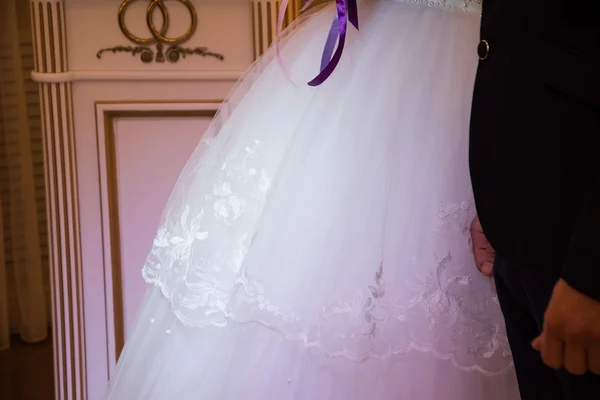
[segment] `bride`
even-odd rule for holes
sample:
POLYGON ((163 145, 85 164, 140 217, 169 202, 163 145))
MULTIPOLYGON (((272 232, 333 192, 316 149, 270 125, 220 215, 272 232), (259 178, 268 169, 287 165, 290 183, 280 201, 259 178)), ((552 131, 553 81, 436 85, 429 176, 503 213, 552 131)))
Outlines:
MULTIPOLYGON (((337 24, 342 27, 336 55, 327 54, 321 74, 318 66, 336 7, 327 5, 307 13, 281 36, 281 66, 274 47, 256 63, 236 87, 184 169, 169 201, 142 274, 150 287, 107 392, 106 399, 307 400, 507 400, 519 398, 503 321, 491 281, 477 273, 472 258, 468 228, 475 213, 468 172, 467 142, 471 95, 477 61, 476 51, 481 7, 479 0, 363 0, 358 7, 360 31, 346 23, 345 6, 353 1, 339 0, 337 24)), ((357 24, 355 10, 349 9, 350 22, 357 24)))

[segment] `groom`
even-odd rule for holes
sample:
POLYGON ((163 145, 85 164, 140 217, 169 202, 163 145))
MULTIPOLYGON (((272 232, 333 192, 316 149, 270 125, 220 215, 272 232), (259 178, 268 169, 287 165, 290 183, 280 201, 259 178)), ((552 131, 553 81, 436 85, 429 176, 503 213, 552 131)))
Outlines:
POLYGON ((473 97, 470 134, 470 164, 478 216, 473 223, 472 230, 477 265, 485 275, 494 275, 512 349, 522 400, 600 400, 600 10, 600 1, 581 2, 572 0, 484 0, 480 41, 477 51, 480 60, 473 97))

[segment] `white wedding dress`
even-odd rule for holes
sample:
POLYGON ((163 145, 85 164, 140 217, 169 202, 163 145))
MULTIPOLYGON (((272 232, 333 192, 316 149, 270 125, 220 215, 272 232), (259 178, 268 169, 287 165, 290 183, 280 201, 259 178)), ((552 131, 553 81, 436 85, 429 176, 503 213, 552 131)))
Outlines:
POLYGON ((186 166, 169 201, 142 276, 151 285, 112 379, 106 398, 121 400, 513 400, 519 398, 503 321, 491 281, 478 273, 472 259, 468 227, 475 213, 468 171, 468 137, 470 101, 477 62, 476 52, 481 7, 476 0, 417 1, 365 0, 359 5, 360 31, 350 27, 343 57, 331 77, 317 88, 303 84, 319 73, 319 62, 335 8, 329 5, 301 19, 285 32, 280 51, 298 86, 286 79, 272 49, 258 61, 236 88, 186 166))

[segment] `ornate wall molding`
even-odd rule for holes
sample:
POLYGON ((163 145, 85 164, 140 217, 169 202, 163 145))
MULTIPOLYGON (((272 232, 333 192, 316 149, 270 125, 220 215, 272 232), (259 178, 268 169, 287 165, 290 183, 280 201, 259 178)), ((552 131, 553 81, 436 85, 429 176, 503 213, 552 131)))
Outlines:
POLYGON ((221 61, 225 60, 223 55, 211 51, 205 47, 199 47, 191 48, 182 46, 194 35, 198 25, 198 16, 193 3, 189 0, 176 0, 188 10, 190 17, 190 25, 184 34, 178 37, 169 37, 170 16, 168 7, 163 0, 146 0, 148 5, 145 13, 137 17, 144 18, 149 32, 146 37, 140 37, 130 31, 125 20, 125 15, 130 5, 138 0, 123 0, 119 8, 117 16, 120 29, 125 37, 130 41, 131 45, 120 45, 99 50, 96 55, 99 60, 105 52, 120 53, 130 53, 134 55, 139 54, 142 62, 147 63, 157 62, 162 64, 166 61, 174 63, 190 55, 195 55, 203 57, 213 57, 221 61), (162 25, 156 26, 154 22, 154 15, 159 13, 162 18, 162 25))
MULTIPOLYGON (((41 83, 67 83, 79 81, 236 81, 244 75, 244 71, 145 71, 111 70, 107 71, 97 70, 69 71, 66 62, 66 43, 64 39, 61 43, 62 48, 58 49, 52 48, 55 43, 49 43, 46 37, 42 38, 38 28, 39 41, 49 48, 44 47, 43 54, 37 42, 35 51, 39 54, 39 62, 43 66, 32 73, 32 80, 41 83), (52 58, 47 54, 52 54, 59 50, 64 57, 57 68, 51 68, 49 64, 56 63, 56 58, 52 58)), ((257 58, 265 52, 275 39, 276 33, 277 19, 281 4, 281 0, 249 0, 251 4, 252 16, 253 59, 257 58)), ((290 0, 285 20, 284 27, 289 25, 299 14, 303 0, 290 0)), ((30 0, 35 4, 53 4, 47 0, 30 0)), ((65 0, 61 0, 54 4, 54 8, 61 7, 65 0)), ((64 37, 64 25, 58 34, 64 37)))
POLYGON ((109 71, 71 71, 50 73, 40 72, 32 72, 32 79, 37 82, 44 83, 63 83, 81 81, 188 81, 193 81, 197 82, 208 81, 236 81, 242 77, 245 71, 126 71, 113 70, 109 71))
MULTIPOLYGON (((83 295, 78 203, 78 186, 77 182, 71 82, 40 83, 41 110, 45 163, 45 174, 50 250, 50 265, 52 292, 53 338, 55 387, 55 400, 83 400, 87 398, 83 295)), ((30 0, 31 18, 34 43, 35 72, 45 74, 60 74, 68 71, 64 5, 64 0, 30 0)))
MULTIPOLYGON (((277 22, 282 0, 252 0, 253 36, 253 56, 255 60, 265 52, 273 42, 276 36, 277 22)), ((290 0, 288 8, 286 12, 284 23, 284 28, 297 18, 303 2, 302 0, 290 0)))

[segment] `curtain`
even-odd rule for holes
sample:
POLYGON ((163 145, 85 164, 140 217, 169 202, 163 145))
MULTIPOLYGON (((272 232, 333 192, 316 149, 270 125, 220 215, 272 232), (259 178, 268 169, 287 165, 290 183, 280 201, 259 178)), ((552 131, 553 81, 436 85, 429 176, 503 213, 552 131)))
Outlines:
POLYGON ((49 275, 47 243, 45 198, 39 91, 37 84, 31 81, 30 74, 33 67, 33 48, 30 22, 29 1, 15 0, 0 0, 0 24, 3 28, 3 33, 0 37, 0 350, 9 348, 11 335, 18 334, 27 342, 38 342, 47 338, 49 329, 49 275))

